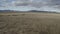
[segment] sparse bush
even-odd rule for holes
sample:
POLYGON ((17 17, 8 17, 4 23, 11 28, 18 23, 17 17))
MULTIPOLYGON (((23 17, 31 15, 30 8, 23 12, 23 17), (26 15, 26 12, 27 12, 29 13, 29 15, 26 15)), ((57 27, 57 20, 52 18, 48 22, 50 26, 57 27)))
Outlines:
POLYGON ((11 15, 14 16, 19 16, 17 15, 11 15))
POLYGON ((4 16, 5 15, 0 15, 0 17, 4 16))
POLYGON ((12 15, 8 15, 6 16, 10 16, 12 15))
POLYGON ((23 17, 25 14, 22 14, 23 17))

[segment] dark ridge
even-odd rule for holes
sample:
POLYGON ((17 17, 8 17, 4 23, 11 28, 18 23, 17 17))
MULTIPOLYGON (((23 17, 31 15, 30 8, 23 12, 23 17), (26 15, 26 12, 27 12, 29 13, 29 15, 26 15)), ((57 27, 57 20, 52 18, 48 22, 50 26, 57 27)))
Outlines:
POLYGON ((0 12, 15 12, 12 10, 0 10, 0 12))
POLYGON ((34 10, 30 10, 30 12, 54 12, 52 11, 42 11, 34 10))
POLYGON ((0 13, 12 12, 28 12, 26 11, 22 11, 10 10, 0 10, 0 13))
POLYGON ((22 11, 10 10, 0 10, 0 13, 5 12, 3 13, 10 12, 18 12, 16 13, 21 12, 37 12, 48 13, 58 13, 60 12, 50 11, 44 11, 32 10, 26 11, 22 11))

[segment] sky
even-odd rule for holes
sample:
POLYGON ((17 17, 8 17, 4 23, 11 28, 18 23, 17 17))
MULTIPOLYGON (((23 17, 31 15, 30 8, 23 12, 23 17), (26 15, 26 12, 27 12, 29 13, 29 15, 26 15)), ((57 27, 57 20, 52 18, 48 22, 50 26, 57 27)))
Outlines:
POLYGON ((25 11, 32 10, 36 10, 49 11, 55 11, 60 12, 60 0, 0 0, 0 10, 14 10, 25 11))

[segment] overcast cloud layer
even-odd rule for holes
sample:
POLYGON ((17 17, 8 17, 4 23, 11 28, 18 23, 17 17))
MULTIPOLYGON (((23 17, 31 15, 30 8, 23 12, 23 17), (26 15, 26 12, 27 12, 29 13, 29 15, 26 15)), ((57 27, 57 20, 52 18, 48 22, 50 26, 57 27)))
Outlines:
POLYGON ((31 9, 36 10, 42 10, 47 11, 45 10, 50 11, 60 11, 60 0, 0 0, 0 10, 6 9, 13 10, 25 10, 23 11, 29 10, 33 10, 31 9))

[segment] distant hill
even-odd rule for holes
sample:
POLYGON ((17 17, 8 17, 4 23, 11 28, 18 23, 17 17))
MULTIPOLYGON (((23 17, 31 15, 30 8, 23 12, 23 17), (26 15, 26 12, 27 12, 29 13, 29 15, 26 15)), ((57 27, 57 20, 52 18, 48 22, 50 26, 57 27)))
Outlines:
POLYGON ((15 12, 12 10, 0 10, 0 12, 15 12))
POLYGON ((10 10, 0 10, 0 14, 2 12, 38 12, 49 13, 57 13, 59 12, 48 11, 44 11, 32 10, 26 11, 22 11, 10 10))
POLYGON ((43 11, 33 10, 28 11, 31 12, 39 12, 50 13, 55 13, 57 12, 51 11, 43 11))

